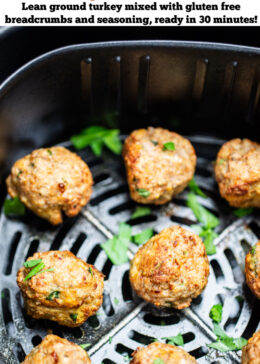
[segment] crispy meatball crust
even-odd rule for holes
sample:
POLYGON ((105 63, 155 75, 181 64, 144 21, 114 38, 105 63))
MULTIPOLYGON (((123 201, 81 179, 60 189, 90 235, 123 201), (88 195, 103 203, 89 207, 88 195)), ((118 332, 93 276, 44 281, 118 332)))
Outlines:
POLYGON ((260 364, 260 330, 259 330, 248 340, 248 344, 242 348, 242 364, 260 364))
POLYGON ((90 171, 86 163, 76 154, 63 147, 58 146, 47 149, 44 148, 35 150, 30 154, 16 161, 12 168, 11 172, 6 181, 9 195, 13 198, 18 196, 23 203, 36 214, 43 218, 48 220, 51 224, 56 225, 62 223, 62 210, 68 217, 76 216, 89 200, 92 192, 93 179, 90 171))
POLYGON ((245 269, 246 281, 248 286, 254 295, 259 299, 260 299, 260 239, 257 243, 250 251, 246 256, 245 261, 245 269))
POLYGON ((30 354, 28 354, 22 364, 79 364, 92 364, 89 357, 85 350, 83 350, 80 346, 65 339, 59 337, 55 335, 49 335, 44 338, 42 342, 32 350, 30 354))
POLYGON ((215 167, 215 174, 221 196, 227 200, 231 206, 244 208, 251 207, 256 207, 260 208, 260 144, 259 144, 248 139, 233 139, 224 144, 219 151, 217 157, 215 167))
POLYGON ((55 321, 62 325, 73 327, 79 326, 85 322, 89 316, 93 316, 102 304, 104 283, 103 274, 96 269, 93 265, 88 264, 68 251, 47 251, 49 252, 36 253, 26 261, 40 259, 45 265, 44 270, 52 269, 52 271, 47 271, 33 276, 31 279, 24 281, 24 279, 31 269, 23 267, 18 270, 17 277, 17 283, 23 294, 26 309, 28 314, 34 318, 39 319, 47 319, 55 321))
POLYGON ((133 364, 153 364, 156 359, 160 359, 166 364, 193 364, 197 363, 194 357, 193 357, 181 348, 172 345, 156 342, 151 344, 146 347, 140 347, 132 354, 133 358, 130 363, 133 364))
POLYGON ((130 274, 130 280, 132 287, 136 292, 140 296, 145 300, 152 303, 157 306, 173 307, 177 309, 182 309, 189 306, 193 298, 197 297, 203 290, 207 284, 209 272, 209 264, 204 245, 201 239, 195 234, 178 226, 173 226, 163 230, 157 235, 153 237, 142 246, 135 255, 131 263, 130 274))
POLYGON ((189 141, 178 134, 165 129, 148 127, 148 129, 141 129, 133 131, 127 138, 124 143, 123 154, 127 175, 131 198, 139 203, 160 205, 166 203, 171 200, 173 196, 183 191, 194 175, 196 160, 195 150, 189 141), (164 144, 170 142, 174 143, 175 150, 164 150, 164 144), (147 196, 141 196, 139 191, 143 189, 149 191, 147 196))

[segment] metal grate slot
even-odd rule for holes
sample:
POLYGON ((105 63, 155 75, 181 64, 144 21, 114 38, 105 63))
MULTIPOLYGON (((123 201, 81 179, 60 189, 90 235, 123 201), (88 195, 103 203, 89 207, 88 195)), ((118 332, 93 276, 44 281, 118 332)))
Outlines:
POLYGON ((16 232, 13 237, 10 245, 10 249, 8 258, 6 262, 6 266, 4 270, 4 274, 8 275, 11 273, 13 264, 14 258, 18 245, 19 242, 22 234, 21 232, 16 232))

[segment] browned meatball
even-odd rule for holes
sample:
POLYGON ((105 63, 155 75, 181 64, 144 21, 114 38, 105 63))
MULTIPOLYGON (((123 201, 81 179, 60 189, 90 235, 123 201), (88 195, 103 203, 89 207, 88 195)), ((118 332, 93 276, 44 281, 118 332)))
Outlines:
POLYGON ((134 257, 131 263, 130 274, 130 281, 133 288, 143 299, 157 306, 173 307, 178 309, 182 309, 189 306, 193 298, 197 297, 203 290, 207 284, 209 272, 209 264, 204 245, 201 239, 192 232, 186 230, 179 226, 173 226, 163 230, 157 235, 153 237, 140 248, 134 257))
POLYGON ((146 347, 140 347, 132 354, 133 358, 130 363, 133 364, 155 364, 157 359, 162 361, 159 363, 170 364, 193 364, 197 363, 194 357, 190 355, 183 349, 172 345, 156 342, 151 344, 146 347))
POLYGON ((221 196, 227 200, 231 206, 244 208, 251 207, 260 207, 260 144, 259 144, 248 139, 233 139, 223 145, 218 153, 215 166, 215 171, 216 179, 218 183, 221 196))
POLYGON ((183 191, 195 173, 196 157, 194 149, 190 142, 185 138, 176 133, 160 128, 154 128, 150 127, 147 129, 141 129, 133 131, 124 143, 123 153, 126 169, 131 198, 139 203, 160 205, 166 203, 171 200, 173 196, 183 191))
POLYGON ((247 345, 243 347, 242 352, 242 364, 260 364, 260 330, 259 330, 250 338, 247 345))
POLYGON ((41 272, 28 279, 25 278, 33 268, 28 268, 24 267, 20 268, 17 274, 17 283, 22 292, 24 299, 27 313, 34 318, 39 319, 47 319, 55 321, 62 325, 73 327, 79 326, 86 321, 88 317, 94 315, 101 305, 104 285, 103 276, 95 267, 85 262, 68 251, 47 251, 49 252, 36 253, 26 261, 37 260, 44 264, 41 272))
POLYGON ((83 350, 80 346, 65 339, 59 337, 55 335, 49 335, 44 338, 42 342, 32 350, 30 354, 28 354, 22 364, 92 364, 89 357, 85 350, 83 350))
POLYGON ((246 256, 245 261, 245 270, 246 280, 247 284, 254 295, 259 299, 260 299, 260 239, 258 242, 251 250, 246 256))
POLYGON ((93 181, 91 173, 86 163, 76 154, 71 152, 63 147, 53 147, 48 149, 39 149, 35 150, 30 154, 16 161, 12 168, 11 173, 6 181, 9 195, 14 198, 18 196, 23 203, 36 214, 47 220, 54 225, 62 223, 62 210, 67 216, 71 217, 77 215, 90 199, 93 181))

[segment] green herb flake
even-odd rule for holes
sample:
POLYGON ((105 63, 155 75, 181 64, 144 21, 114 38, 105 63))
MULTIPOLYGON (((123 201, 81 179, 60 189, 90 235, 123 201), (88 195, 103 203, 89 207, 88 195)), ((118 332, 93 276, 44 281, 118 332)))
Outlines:
POLYGON ((150 239, 154 234, 154 233, 153 229, 149 228, 146 229, 140 233, 137 234, 133 236, 133 240, 136 244, 140 245, 144 243, 150 239))
POLYGON ((33 267, 32 269, 27 275, 24 279, 24 281, 26 281, 30 279, 35 275, 36 275, 42 271, 42 270, 45 266, 46 265, 42 262, 40 262, 40 263, 33 267))
POLYGON ((135 219, 141 217, 146 216, 150 214, 151 214, 151 209, 147 207, 138 206, 135 210, 131 216, 131 219, 135 219))
POLYGON ((4 212, 6 216, 21 216, 25 215, 26 211, 26 209, 24 205, 17 196, 12 199, 6 199, 4 202, 4 212))
POLYGON ((128 255, 127 257, 128 247, 129 243, 131 239, 131 233, 132 229, 131 226, 125 223, 120 223, 119 228, 118 235, 112 236, 114 237, 108 240, 103 244, 100 246, 102 247, 113 264, 118 265, 125 263, 128 261, 128 255))
POLYGON ((256 245, 252 247, 250 251, 250 253, 253 257, 255 255, 256 251, 256 245))
POLYGON ((156 147, 158 145, 158 141, 152 140, 151 141, 156 147))
POLYGON ((195 216, 200 223, 202 223, 203 227, 210 229, 213 228, 217 227, 220 223, 218 218, 205 208, 198 202, 195 194, 193 193, 189 193, 188 195, 187 202, 187 206, 191 208, 195 216))
POLYGON ((164 340, 167 340, 167 343, 171 345, 184 346, 184 341, 183 337, 181 333, 180 332, 177 336, 165 337, 161 338, 164 340))
POLYGON ((116 297, 114 297, 114 304, 117 305, 119 304, 119 299, 116 297))
POLYGON ((23 263, 25 264, 23 264, 25 268, 31 268, 37 265, 42 262, 42 259, 38 259, 36 260, 29 260, 25 262, 23 263))
POLYGON ((112 342, 112 337, 110 335, 109 340, 109 344, 113 343, 112 342))
POLYGON ((158 358, 156 358, 153 362, 153 364, 166 364, 162 359, 158 358))
POLYGON ((249 215, 253 212, 253 208, 237 208, 239 209, 235 209, 233 212, 235 216, 236 215, 238 217, 243 217, 249 215))
POLYGON ((92 278, 94 276, 92 267, 88 267, 90 268, 88 269, 90 274, 91 274, 92 278))
POLYGON ((123 357, 124 362, 128 362, 129 363, 132 358, 126 353, 125 354, 124 352, 123 357))
POLYGON ((145 198, 149 197, 150 193, 151 192, 147 190, 142 188, 137 188, 136 190, 140 196, 144 197, 145 198))
POLYGON ((46 300, 52 301, 54 299, 59 298, 60 292, 61 291, 54 291, 50 293, 46 298, 46 300))
POLYGON ((221 322, 222 318, 222 314, 223 308, 221 304, 215 304, 211 309, 209 315, 209 316, 213 321, 218 323, 221 322))
POLYGON ((47 149, 48 154, 51 156, 53 155, 52 151, 49 149, 47 149))
POLYGON ((89 343, 85 343, 87 344, 80 344, 79 346, 83 349, 85 349, 91 346, 91 344, 89 343))
POLYGON ((175 149, 175 144, 172 142, 166 142, 168 143, 164 143, 163 146, 163 151, 174 151, 175 149))
POLYGON ((221 165, 225 162, 227 161, 224 159, 219 159, 218 162, 219 165, 221 165))
POLYGON ((24 171, 20 170, 19 171, 17 174, 17 178, 21 177, 20 176, 23 172, 24 171))
POLYGON ((241 337, 242 338, 235 338, 229 337, 221 327, 219 324, 222 318, 222 306, 220 305, 214 305, 211 310, 210 313, 210 317, 214 320, 213 324, 214 328, 213 331, 214 333, 217 337, 217 341, 207 345, 209 347, 217 350, 222 352, 235 351, 240 350, 247 344, 247 340, 241 337), (217 306, 221 306, 221 309, 218 307, 217 306))
POLYGON ((194 178, 192 178, 192 179, 189 183, 188 185, 191 191, 200 196, 204 198, 207 198, 207 194, 206 196, 205 194, 200 188, 197 184, 194 178))
POLYGON ((239 295, 234 298, 240 303, 244 302, 244 297, 241 296, 239 295))
POLYGON ((101 155, 104 145, 115 154, 120 154, 122 150, 122 144, 119 137, 119 129, 107 129, 103 127, 99 126, 92 126, 82 130, 80 134, 76 135, 71 138, 72 143, 76 149, 82 149, 88 146, 92 149, 93 153, 97 156, 101 155))
POLYGON ((78 315, 77 313, 72 313, 71 312, 70 317, 73 321, 75 323, 76 323, 78 315))

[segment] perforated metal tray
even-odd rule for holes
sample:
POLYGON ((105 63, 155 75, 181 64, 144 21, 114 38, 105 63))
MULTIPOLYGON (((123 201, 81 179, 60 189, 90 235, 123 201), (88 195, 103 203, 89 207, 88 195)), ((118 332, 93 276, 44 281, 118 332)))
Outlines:
MULTIPOLYGON (((260 237, 259 215, 238 219, 232 214, 232 209, 220 198, 212 173, 212 163, 220 146, 224 141, 208 137, 194 136, 189 138, 195 147, 198 157, 196 180, 204 192, 208 195, 208 199, 198 198, 201 204, 209 209, 220 218, 219 236, 216 240, 217 254, 210 257, 210 272, 209 283, 201 296, 194 300, 190 308, 180 311, 169 309, 159 310, 140 300, 132 293, 128 278, 129 263, 114 267, 100 246, 112 233, 116 233, 120 222, 125 221, 133 226, 133 233, 137 233, 150 226, 157 232, 173 224, 179 224, 186 228, 197 222, 192 211, 186 207, 187 190, 164 207, 152 207, 151 215, 131 220, 131 215, 136 205, 129 197, 122 159, 107 152, 100 158, 93 157, 92 153, 87 149, 79 153, 90 166, 95 182, 94 192, 90 203, 82 214, 72 219, 67 219, 61 227, 55 228, 30 213, 22 219, 10 219, 1 214, 0 229, 0 240, 2 275, 0 285, 2 296, 0 320, 0 358, 5 363, 12 364, 21 362, 26 354, 50 331, 79 344, 86 343, 91 344, 88 351, 94 364, 128 363, 128 357, 138 346, 148 344, 154 340, 183 333, 185 343, 184 349, 196 357, 199 363, 231 363, 240 362, 240 353, 225 354, 207 348, 206 344, 214 340, 211 322, 208 316, 211 306, 220 301, 223 305, 223 326, 230 335, 249 337, 259 328, 259 305, 245 285, 243 272, 244 258, 247 251, 260 237), (31 319, 24 311, 21 295, 16 284, 16 273, 27 257, 32 255, 35 251, 45 251, 55 249, 68 249, 81 258, 94 265, 106 275, 103 307, 80 328, 71 329, 63 327, 49 321, 31 319)), ((137 250, 137 246, 130 244, 130 256, 137 250)), ((71 147, 69 143, 64 143, 66 147, 71 147)))

